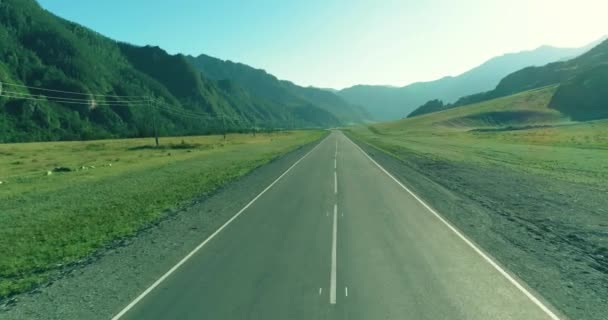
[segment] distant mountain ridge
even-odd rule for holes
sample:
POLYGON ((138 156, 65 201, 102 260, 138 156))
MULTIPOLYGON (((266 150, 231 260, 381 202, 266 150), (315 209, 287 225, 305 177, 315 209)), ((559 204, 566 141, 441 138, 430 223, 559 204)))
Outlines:
POLYGON ((344 124, 363 122, 369 119, 369 114, 355 103, 349 103, 332 91, 313 87, 301 87, 289 81, 281 80, 261 69, 254 68, 245 64, 227 61, 202 54, 196 57, 188 56, 188 60, 206 77, 215 80, 229 80, 248 90, 257 97, 279 104, 293 106, 314 105, 335 115, 344 124))
POLYGON ((549 104, 550 108, 556 109, 573 120, 581 121, 608 118, 608 40, 605 40, 587 52, 573 59, 551 63, 540 67, 528 67, 512 73, 503 78, 495 89, 461 98, 452 107, 457 107, 489 100, 529 90, 551 85, 559 85, 549 104))
POLYGON ((392 120, 402 118, 419 106, 430 100, 437 99, 448 103, 456 101, 460 97, 491 90, 498 84, 501 79, 511 73, 523 68, 531 66, 540 66, 553 62, 575 57, 587 51, 599 43, 601 41, 596 41, 585 46, 578 48, 559 48, 548 46, 542 46, 533 50, 507 54, 493 58, 470 70, 454 77, 449 76, 434 81, 414 83, 403 87, 373 86, 359 85, 344 89, 339 91, 339 95, 351 102, 356 102, 360 104, 374 117, 379 120, 392 120))

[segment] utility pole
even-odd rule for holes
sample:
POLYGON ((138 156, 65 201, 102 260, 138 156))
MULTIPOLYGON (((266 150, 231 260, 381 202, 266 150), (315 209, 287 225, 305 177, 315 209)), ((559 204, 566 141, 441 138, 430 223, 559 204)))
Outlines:
MULTIPOLYGON (((1 137, 0 139, 0 143, 8 142, 8 135, 7 136, 6 132, 2 132, 2 137, 6 137, 4 138, 7 139, 7 141, 4 141, 1 137)), ((2 94, 2 83, 0 80, 0 97, 2 94)), ((8 127, 6 126, 6 131, 8 131, 8 127)), ((3 129, 5 126, 2 126, 3 129)))
POLYGON ((223 131, 223 139, 226 140, 226 123, 224 114, 221 114, 222 123, 223 131))
POLYGON ((153 128, 154 132, 155 140, 156 147, 159 147, 158 126, 157 128, 157 114, 156 116, 157 109, 155 104, 156 102, 153 98, 149 98, 148 101, 149 106, 151 110, 153 117, 153 128))

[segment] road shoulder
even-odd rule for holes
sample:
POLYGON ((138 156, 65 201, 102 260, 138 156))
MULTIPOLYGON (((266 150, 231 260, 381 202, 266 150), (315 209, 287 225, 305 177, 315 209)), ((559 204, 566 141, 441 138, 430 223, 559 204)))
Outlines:
MULTIPOLYGON (((495 168, 491 171, 450 162, 431 161, 414 154, 400 154, 398 158, 359 140, 349 134, 352 139, 374 159, 401 182, 422 198, 487 252, 491 253, 500 263, 540 294, 551 304, 555 306, 572 318, 581 319, 602 319, 606 312, 606 276, 579 246, 559 234, 561 212, 573 209, 553 201, 541 202, 528 199, 544 199, 552 194, 547 190, 581 190, 559 181, 551 181, 509 170, 495 168), (547 213, 547 219, 539 218, 547 213)), ((599 195, 591 190, 579 194, 592 198, 599 195)), ((588 210, 583 203, 574 203, 579 210, 588 210)), ((598 199, 591 199, 586 203, 597 203, 598 199)))

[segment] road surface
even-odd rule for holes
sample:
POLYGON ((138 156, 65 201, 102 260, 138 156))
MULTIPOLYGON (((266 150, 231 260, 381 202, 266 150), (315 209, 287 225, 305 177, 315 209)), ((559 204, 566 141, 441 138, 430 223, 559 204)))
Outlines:
POLYGON ((374 319, 558 319, 551 309, 446 222, 390 176, 342 133, 335 130, 213 235, 132 301, 125 301, 125 308, 117 311, 113 319, 374 319))

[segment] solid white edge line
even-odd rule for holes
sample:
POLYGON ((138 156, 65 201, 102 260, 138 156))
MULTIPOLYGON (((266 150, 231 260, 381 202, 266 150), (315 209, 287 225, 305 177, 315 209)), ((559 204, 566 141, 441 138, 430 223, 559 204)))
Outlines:
POLYGON ((248 208, 259 198, 265 193, 298 164, 321 145, 327 138, 327 137, 321 141, 312 149, 293 164, 269 185, 239 211, 212 234, 175 265, 157 280, 149 287, 111 319, 112 320, 118 320, 123 316, 147 295, 152 291, 167 278, 202 248, 248 208))
POLYGON ((330 304, 336 304, 337 276, 337 204, 335 204, 334 207, 333 223, 332 240, 331 264, 330 285, 330 296, 329 300, 330 304))
POLYGON ((392 175, 372 158, 361 148, 348 137, 344 135, 348 140, 382 171, 412 196, 460 238, 485 260, 497 270, 502 275, 507 279, 546 314, 553 320, 562 320, 535 296, 530 292, 521 284, 491 258, 487 255, 454 226, 450 223, 415 194, 392 175))

